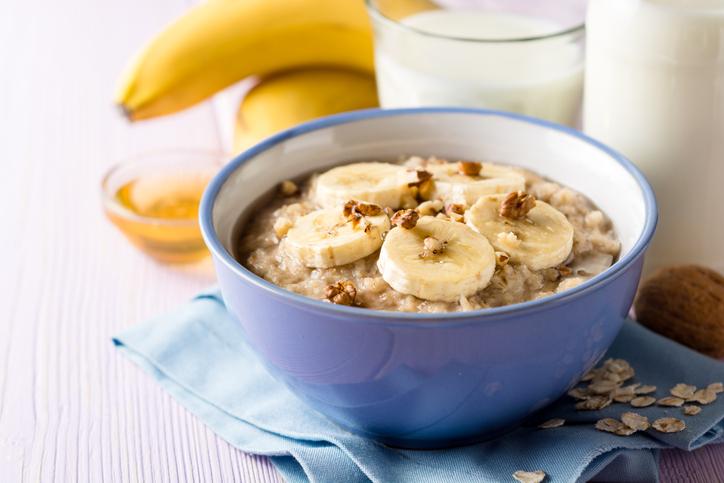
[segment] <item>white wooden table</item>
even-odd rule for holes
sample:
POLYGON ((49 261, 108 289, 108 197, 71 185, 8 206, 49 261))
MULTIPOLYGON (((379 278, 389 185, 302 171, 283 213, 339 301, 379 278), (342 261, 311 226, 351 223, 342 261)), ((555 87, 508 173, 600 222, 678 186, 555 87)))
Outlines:
MULTIPOLYGON (((109 339, 124 328, 178 305, 214 280, 208 264, 175 269, 157 264, 133 249, 105 219, 99 204, 99 180, 112 161, 151 149, 179 147, 221 149, 218 113, 210 102, 175 117, 131 126, 120 117, 111 102, 114 84, 125 61, 143 41, 190 5, 183 0, 2 0, 0 8, 0 294, 0 482, 31 481, 125 481, 161 482, 192 481, 282 481, 267 460, 243 454, 217 437, 167 395, 158 385, 115 351, 109 339)), ((721 469, 722 451, 707 450, 693 455, 670 453, 662 462, 674 481, 682 470, 691 474, 701 468, 721 469)))

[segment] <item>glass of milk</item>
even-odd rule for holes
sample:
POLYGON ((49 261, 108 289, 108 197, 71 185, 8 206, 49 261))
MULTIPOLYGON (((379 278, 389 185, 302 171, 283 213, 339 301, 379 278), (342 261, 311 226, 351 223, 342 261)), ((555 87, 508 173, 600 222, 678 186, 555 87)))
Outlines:
POLYGON ((619 150, 641 168, 655 189, 660 211, 657 233, 647 254, 647 271, 673 264, 696 263, 703 264, 724 272, 724 212, 721 207, 724 182, 724 16, 724 0, 591 0, 588 14, 587 63, 584 126, 586 132, 619 150))
POLYGON ((582 95, 584 52, 583 43, 586 0, 558 0, 554 3, 537 0, 452 0, 432 2, 428 0, 366 0, 375 31, 375 59, 379 94, 382 107, 448 106, 480 107, 521 113, 573 126, 578 122, 582 95))

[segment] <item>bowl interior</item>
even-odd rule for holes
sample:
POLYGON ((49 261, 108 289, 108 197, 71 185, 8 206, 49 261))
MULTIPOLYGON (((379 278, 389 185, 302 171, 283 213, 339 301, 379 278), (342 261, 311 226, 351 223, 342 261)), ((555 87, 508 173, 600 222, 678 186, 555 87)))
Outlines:
POLYGON ((282 180, 298 177, 307 173, 358 160, 394 160, 405 155, 434 155, 454 160, 461 159, 497 162, 527 168, 580 192, 588 197, 611 218, 622 245, 621 260, 644 234, 646 215, 646 196, 636 174, 617 159, 617 155, 574 131, 514 115, 480 111, 420 110, 381 111, 377 110, 348 114, 305 125, 261 144, 241 155, 246 161, 234 166, 213 200, 212 219, 215 232, 224 248, 231 254, 237 221, 247 215, 254 202, 272 189, 282 180))

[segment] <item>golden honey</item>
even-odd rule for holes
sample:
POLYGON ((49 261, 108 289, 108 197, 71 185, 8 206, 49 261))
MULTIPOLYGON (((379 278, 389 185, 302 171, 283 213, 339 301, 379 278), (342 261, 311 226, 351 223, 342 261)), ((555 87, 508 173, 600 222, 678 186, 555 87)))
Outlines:
POLYGON ((137 177, 121 183, 109 194, 112 199, 106 201, 106 215, 126 236, 138 248, 158 260, 170 263, 185 263, 197 261, 208 255, 198 224, 198 211, 202 194, 212 175, 213 171, 201 168, 197 170, 187 168, 174 173, 140 173, 137 177))

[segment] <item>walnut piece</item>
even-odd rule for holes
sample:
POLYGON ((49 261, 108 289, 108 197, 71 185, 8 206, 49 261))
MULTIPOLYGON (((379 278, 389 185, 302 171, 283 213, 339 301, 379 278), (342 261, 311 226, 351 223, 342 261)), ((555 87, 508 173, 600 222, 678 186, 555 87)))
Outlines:
POLYGON ((336 284, 326 286, 325 297, 331 302, 336 304, 349 306, 354 305, 357 292, 356 288, 352 281, 346 280, 337 282, 336 284))
POLYGON ((417 181, 409 182, 407 187, 412 187, 419 186, 433 177, 432 173, 423 169, 417 169, 415 174, 416 174, 417 181))
POLYGON ((465 205, 456 203, 452 203, 450 204, 446 204, 445 207, 445 213, 449 215, 454 214, 464 215, 465 213, 465 205))
POLYGON ((509 260, 510 260, 510 256, 504 252, 500 251, 496 251, 495 253, 496 263, 498 266, 502 267, 508 264, 509 260))
POLYGON ((432 197, 434 185, 432 179, 433 175, 431 172, 421 169, 417 169, 415 172, 417 180, 408 183, 408 187, 413 188, 413 192, 416 196, 418 198, 422 200, 430 200, 432 197))
POLYGON ((365 233, 370 233, 371 229, 371 225, 363 218, 366 216, 376 216, 384 213, 383 209, 379 205, 351 200, 346 202, 343 208, 343 215, 351 222, 353 227, 357 228, 361 222, 365 233))
POLYGON ((419 254, 420 258, 427 259, 433 258, 435 256, 443 253, 447 245, 447 241, 441 241, 436 238, 432 237, 426 237, 423 241, 423 251, 419 254))
POLYGON ((468 176, 478 176, 482 168, 482 164, 478 162, 460 161, 458 163, 458 170, 460 174, 468 176))
POLYGON ((419 214, 416 210, 409 209, 405 210, 400 210, 394 213, 390 220, 392 224, 400 226, 406 229, 411 229, 415 227, 419 218, 419 214))
POLYGON ((536 201, 534 196, 521 191, 509 193, 502 201, 499 210, 499 215, 506 218, 513 219, 519 219, 525 217, 529 211, 535 207, 536 201))
POLYGON ((378 205, 370 203, 366 203, 353 200, 349 200, 351 201, 346 202, 343 209, 343 215, 348 218, 353 215, 358 214, 364 216, 375 216, 379 215, 383 213, 383 209, 378 205))

